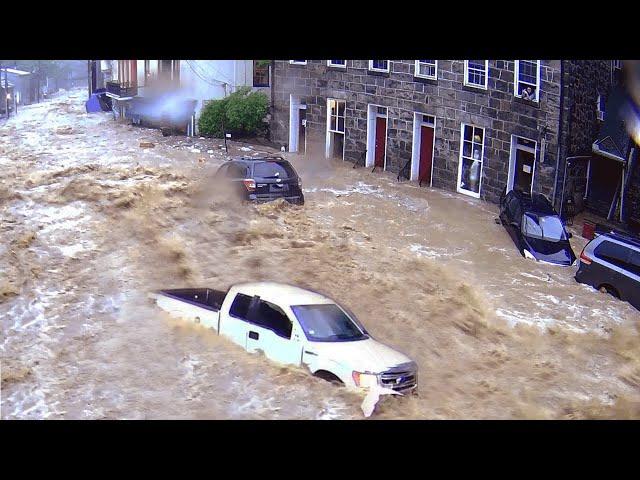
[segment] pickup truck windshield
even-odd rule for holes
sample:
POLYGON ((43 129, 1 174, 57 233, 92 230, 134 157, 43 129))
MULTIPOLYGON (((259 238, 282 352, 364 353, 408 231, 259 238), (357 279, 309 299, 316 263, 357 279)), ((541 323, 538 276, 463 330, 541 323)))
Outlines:
POLYGON ((267 161, 254 164, 254 177, 261 178, 279 178, 283 179, 288 178, 292 178, 296 176, 292 166, 286 161, 267 161))
POLYGON ((302 327, 306 336, 310 341, 329 342, 351 341, 362 340, 369 338, 368 333, 353 320, 338 306, 334 304, 320 304, 316 305, 308 305, 290 306, 302 327))
POLYGON ((535 214, 527 213, 523 215, 522 230, 524 235, 529 237, 546 240, 554 242, 567 239, 563 224, 557 216, 543 216, 539 217, 535 214))

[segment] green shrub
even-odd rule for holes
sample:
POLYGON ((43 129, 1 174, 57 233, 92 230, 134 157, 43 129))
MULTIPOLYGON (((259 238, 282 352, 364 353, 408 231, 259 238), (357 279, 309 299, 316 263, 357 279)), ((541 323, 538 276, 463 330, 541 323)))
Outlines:
POLYGON ((224 120, 224 127, 226 132, 236 136, 262 135, 266 133, 266 125, 263 121, 268 111, 269 98, 262 92, 251 92, 251 87, 243 87, 223 99, 211 101, 202 109, 198 124, 200 134, 218 137, 223 137, 222 124, 224 120))

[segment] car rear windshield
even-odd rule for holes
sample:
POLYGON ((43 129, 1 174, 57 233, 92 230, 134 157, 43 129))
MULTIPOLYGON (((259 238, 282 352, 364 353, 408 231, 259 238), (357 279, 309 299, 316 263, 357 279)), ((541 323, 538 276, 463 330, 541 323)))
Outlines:
POLYGON ((554 242, 567 239, 566 233, 563 225, 560 219, 556 216, 538 216, 532 213, 525 213, 523 216, 522 231, 525 236, 533 238, 542 239, 554 242))
POLYGON ((317 305, 304 305, 292 306, 291 308, 302 327, 305 334, 310 341, 329 342, 352 341, 363 340, 369 338, 365 329, 356 320, 351 318, 336 304, 319 304, 317 305))
POLYGON ((285 161, 267 161, 254 164, 254 177, 263 178, 292 178, 296 176, 295 171, 289 162, 285 161))

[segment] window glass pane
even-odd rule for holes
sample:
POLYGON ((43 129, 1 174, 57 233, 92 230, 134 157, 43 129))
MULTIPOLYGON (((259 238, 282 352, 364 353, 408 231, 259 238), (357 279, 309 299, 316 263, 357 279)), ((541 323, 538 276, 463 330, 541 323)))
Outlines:
POLYGON ((250 319, 252 322, 271 330, 279 336, 289 339, 291 336, 292 326, 291 322, 283 311, 276 305, 266 301, 261 300, 255 318, 250 319))
POLYGON ((346 61, 344 60, 330 60, 330 63, 333 65, 345 65, 346 63, 346 61))
POLYGON ((436 74, 435 60, 418 60, 418 74, 425 76, 435 76, 436 74))
POLYGON ((640 275, 640 251, 631 250, 630 258, 629 263, 629 270, 636 275, 640 275))
POLYGON ((519 81, 527 82, 527 83, 535 85, 537 84, 537 61, 523 60, 519 60, 519 81))
POLYGON ((344 117, 338 117, 338 123, 337 130, 341 132, 344 132, 344 127, 345 121, 344 117))
POLYGON ((481 144, 483 143, 483 133, 484 135, 483 129, 479 128, 474 128, 474 142, 477 142, 481 144))
POLYGON ((464 128, 464 139, 470 141, 472 140, 473 130, 471 126, 465 125, 464 128))
POLYGON ((539 225, 537 216, 529 214, 525 214, 523 217, 522 227, 522 231, 525 236, 536 238, 540 239, 543 238, 543 231, 541 226, 539 225))
POLYGON ((630 250, 624 246, 616 243, 605 241, 597 247, 594 252, 596 256, 607 262, 611 263, 617 266, 624 267, 627 265, 629 258, 629 254, 630 250))
POLYGON ((472 142, 464 141, 463 144, 463 156, 470 157, 472 156, 472 146, 473 146, 472 142))
POLYGON ((353 320, 346 315, 344 311, 334 304, 322 304, 318 305, 303 305, 291 307, 308 339, 314 341, 349 341, 362 340, 368 338, 353 320))
POLYGON ((388 68, 388 61, 386 60, 372 60, 372 65, 374 69, 385 70, 389 69, 388 68))
POLYGON ((485 64, 485 60, 468 60, 467 63, 468 68, 467 71, 467 83, 484 86, 486 73, 485 64))
POLYGON ((337 123, 336 118, 336 116, 332 115, 331 114, 330 121, 330 129, 332 130, 336 130, 337 123))
POLYGON ((278 161, 280 162, 261 162, 254 165, 254 176, 261 178, 291 178, 296 176, 292 166, 287 162, 278 161))
POLYGON ((234 316, 234 317, 246 320, 248 316, 249 305, 251 301, 251 297, 243 294, 237 294, 230 308, 230 315, 234 316))
POLYGON ((462 161, 462 167, 460 188, 476 193, 479 193, 481 168, 481 162, 463 156, 462 161))
POLYGON ((343 117, 345 116, 345 112, 346 104, 345 102, 338 102, 338 115, 343 117))

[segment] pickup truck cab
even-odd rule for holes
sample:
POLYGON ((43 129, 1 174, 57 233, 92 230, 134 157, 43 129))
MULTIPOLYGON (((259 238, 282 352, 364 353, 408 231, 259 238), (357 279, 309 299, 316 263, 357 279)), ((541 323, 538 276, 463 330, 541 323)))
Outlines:
POLYGON ((172 315, 190 320, 212 329, 225 336, 251 353, 261 351, 268 358, 277 363, 305 367, 313 374, 329 381, 337 381, 354 390, 367 390, 372 387, 388 389, 401 393, 413 392, 417 386, 417 365, 405 355, 373 339, 352 313, 321 294, 289 285, 270 282, 236 284, 226 292, 205 288, 162 290, 152 294, 158 306, 172 315))

